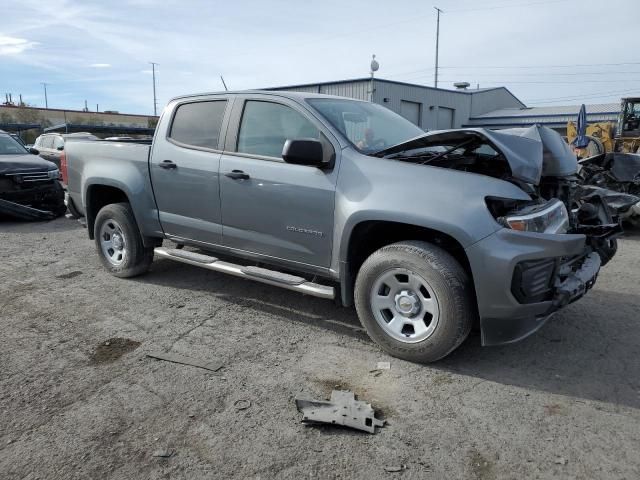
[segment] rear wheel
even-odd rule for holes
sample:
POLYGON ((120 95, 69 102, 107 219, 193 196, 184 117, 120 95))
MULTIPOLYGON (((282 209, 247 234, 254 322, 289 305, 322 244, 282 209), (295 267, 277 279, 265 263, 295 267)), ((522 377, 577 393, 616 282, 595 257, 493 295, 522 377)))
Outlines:
POLYGON ((416 362, 432 362, 444 357, 460 345, 469 334, 476 312, 471 291, 471 283, 466 272, 449 253, 434 245, 419 241, 408 241, 385 246, 372 254, 363 264, 357 276, 355 288, 355 303, 360 320, 372 339, 393 356, 416 362))
POLYGON ((132 210, 128 203, 109 204, 102 208, 97 215, 94 227, 96 246, 101 260, 106 269, 116 277, 132 277, 147 271, 153 259, 153 247, 148 248, 143 245, 142 237, 137 226, 132 210))

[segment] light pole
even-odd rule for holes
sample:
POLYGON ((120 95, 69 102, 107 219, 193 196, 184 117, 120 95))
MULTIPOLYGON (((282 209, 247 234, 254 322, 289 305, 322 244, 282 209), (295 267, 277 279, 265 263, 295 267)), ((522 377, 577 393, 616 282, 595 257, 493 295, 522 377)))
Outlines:
POLYGON ((376 61, 375 57, 377 57, 373 53, 372 58, 370 65, 370 82, 369 101, 373 103, 374 85, 374 78, 375 72, 379 69, 379 65, 378 61, 376 61))
POLYGON ((42 86, 43 84, 44 90, 45 104, 45 108, 48 109, 48 105, 47 90, 47 83, 41 82, 42 86))
POLYGON ((153 62, 149 62, 152 66, 153 83, 153 87, 154 107, 154 116, 157 116, 157 107, 156 88, 155 67, 155 66, 159 64, 153 62))
POLYGON ((434 87, 437 88, 438 86, 438 65, 439 43, 439 31, 440 15, 443 11, 437 7, 433 7, 437 12, 437 23, 436 42, 435 65, 434 83, 434 87))

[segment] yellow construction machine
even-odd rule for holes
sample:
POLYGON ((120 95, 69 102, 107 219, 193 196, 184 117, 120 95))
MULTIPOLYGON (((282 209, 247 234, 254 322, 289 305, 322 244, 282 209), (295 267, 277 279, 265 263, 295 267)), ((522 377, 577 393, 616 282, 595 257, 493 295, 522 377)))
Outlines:
MULTIPOLYGON (((617 124, 613 122, 600 122, 587 124, 586 135, 590 140, 589 145, 584 149, 577 150, 585 150, 584 154, 579 156, 586 157, 601 153, 610 152, 639 153, 640 143, 640 98, 622 98, 617 124)), ((567 140, 571 144, 577 135, 577 129, 576 122, 571 121, 567 122, 567 140)))

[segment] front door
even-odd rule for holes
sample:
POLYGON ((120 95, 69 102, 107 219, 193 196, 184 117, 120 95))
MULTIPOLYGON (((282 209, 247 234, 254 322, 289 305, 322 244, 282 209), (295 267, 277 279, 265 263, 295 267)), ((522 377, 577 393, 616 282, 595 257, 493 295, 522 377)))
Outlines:
POLYGON ((229 101, 223 97, 215 100, 197 101, 191 100, 181 103, 174 107, 169 118, 162 120, 168 122, 167 127, 159 126, 159 131, 168 131, 166 138, 156 138, 151 156, 150 171, 154 193, 159 213, 159 220, 165 233, 171 236, 213 244, 221 244, 222 232, 219 187, 219 170, 221 153, 220 134, 225 114, 229 101))
POLYGON ((294 104, 281 99, 277 102, 264 100, 270 96, 236 100, 233 117, 239 126, 222 156, 220 175, 224 245, 234 249, 319 267, 329 267, 333 230, 334 201, 337 173, 337 168, 322 169, 285 163, 282 158, 282 148, 287 139, 314 138, 322 140, 327 157, 334 156, 334 148, 315 120, 294 104))

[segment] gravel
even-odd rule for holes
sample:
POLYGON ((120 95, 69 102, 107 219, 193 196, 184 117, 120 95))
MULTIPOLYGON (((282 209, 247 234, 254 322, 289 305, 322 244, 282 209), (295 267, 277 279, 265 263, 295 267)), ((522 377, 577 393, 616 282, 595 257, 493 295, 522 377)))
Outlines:
POLYGON ((129 280, 114 278, 102 270, 93 245, 78 222, 64 218, 46 223, 0 223, 0 341, 0 475, 1 479, 150 478, 400 478, 590 478, 623 479, 640 478, 640 235, 621 240, 619 254, 601 272, 595 288, 582 300, 569 306, 532 337, 510 346, 481 348, 478 334, 472 336, 450 357, 432 366, 416 365, 387 356, 365 337, 354 311, 326 301, 165 260, 155 261, 149 274, 129 280), (293 398, 327 399, 334 388, 350 389, 375 408, 388 424, 375 435, 328 426, 304 426, 293 398), (145 354, 161 351, 224 364, 218 372, 148 358, 145 354), (390 369, 379 369, 378 362, 390 362, 390 369))

